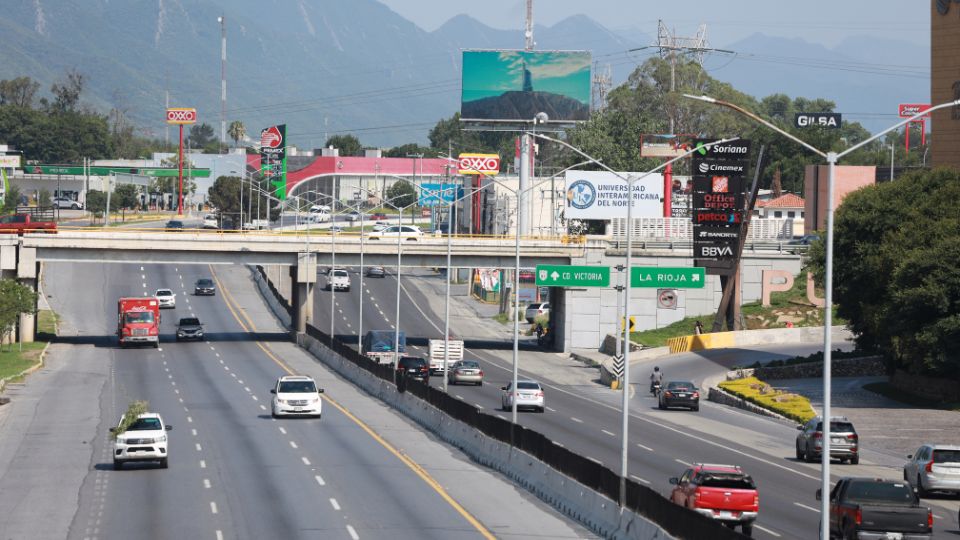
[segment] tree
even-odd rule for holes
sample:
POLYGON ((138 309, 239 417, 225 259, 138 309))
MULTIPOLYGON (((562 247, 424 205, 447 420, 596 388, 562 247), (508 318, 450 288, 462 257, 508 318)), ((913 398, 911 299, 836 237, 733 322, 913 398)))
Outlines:
POLYGON ((15 212, 18 205, 21 194, 20 188, 15 185, 11 184, 5 193, 3 203, 3 214, 10 214, 15 212))
POLYGON ((396 207, 405 207, 414 204, 417 200, 417 193, 415 187, 408 182, 404 181, 397 181, 388 188, 386 195, 391 204, 396 207))
POLYGON ((1 279, 0 284, 0 331, 5 338, 16 328, 21 313, 35 313, 37 298, 36 292, 12 279, 1 279))
POLYGON ((49 106, 52 112, 75 112, 80 102, 80 98, 86 81, 84 75, 74 70, 69 70, 66 74, 66 80, 61 82, 54 82, 51 87, 51 92, 54 96, 54 101, 49 106))
POLYGON ((434 158, 439 157, 440 151, 434 148, 421 146, 415 143, 406 144, 391 148, 384 152, 384 157, 399 158, 408 157, 414 155, 421 155, 425 158, 434 158))
MULTIPOLYGON (((960 215, 952 205, 944 203, 960 198, 960 173, 946 168, 933 171, 910 173, 897 180, 863 188, 847 196, 836 212, 834 239, 834 285, 838 316, 848 320, 860 347, 880 350, 890 362, 890 367, 916 373, 960 379, 960 276, 956 269, 956 261, 960 259, 960 215)), ((822 283, 824 271, 824 254, 822 248, 810 252, 812 268, 822 283)))
POLYGON ((48 189, 44 188, 39 191, 38 196, 38 206, 44 207, 48 207, 52 205, 52 200, 51 193, 48 189))
POLYGON ((32 108, 33 101, 40 84, 29 77, 19 77, 11 80, 0 80, 0 106, 4 105, 8 105, 25 108, 32 108))
POLYGON ((217 142, 214 135, 214 131, 212 127, 205 123, 193 125, 190 129, 187 140, 191 148, 196 149, 206 149, 211 146, 216 146, 217 142))
POLYGON ((114 190, 111 197, 111 204, 112 208, 123 209, 134 209, 139 202, 139 187, 133 184, 118 184, 114 190))
POLYGON ((239 141, 245 137, 247 133, 244 125, 242 121, 236 120, 230 123, 227 129, 227 133, 234 142, 234 146, 239 146, 239 141))
POLYGON ((103 216, 106 209, 106 193, 98 190, 89 190, 86 197, 86 209, 91 212, 95 216, 103 216))
POLYGON ((357 137, 351 134, 345 135, 337 135, 331 136, 326 142, 324 146, 338 148, 340 156, 361 156, 364 154, 363 147, 357 137))

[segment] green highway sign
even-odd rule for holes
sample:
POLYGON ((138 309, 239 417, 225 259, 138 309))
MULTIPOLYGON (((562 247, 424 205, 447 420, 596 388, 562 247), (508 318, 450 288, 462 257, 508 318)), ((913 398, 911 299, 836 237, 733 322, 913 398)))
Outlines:
POLYGON ((536 285, 541 286, 568 287, 608 287, 610 283, 610 267, 592 266, 548 265, 536 265, 536 285))
MULTIPOLYGON (((139 175, 155 177, 178 177, 179 172, 177 167, 135 167, 105 166, 92 166, 85 169, 81 166, 47 165, 27 165, 23 167, 24 174, 65 175, 81 176, 88 173, 94 176, 107 176, 113 173, 139 175)), ((183 177, 191 177, 208 178, 211 173, 210 169, 190 167, 183 167, 183 177)))
POLYGON ((705 288, 705 268, 685 267, 632 267, 630 283, 632 288, 705 288))

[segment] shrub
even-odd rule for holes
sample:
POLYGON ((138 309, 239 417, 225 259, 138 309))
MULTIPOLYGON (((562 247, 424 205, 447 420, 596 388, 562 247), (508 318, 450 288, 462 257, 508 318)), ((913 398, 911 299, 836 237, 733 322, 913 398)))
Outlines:
POLYGON ((777 390, 768 384, 754 377, 732 380, 719 383, 720 388, 740 398, 799 422, 804 423, 814 417, 816 413, 806 397, 777 390))
POLYGON ((115 440, 118 435, 123 433, 138 419, 140 415, 145 414, 148 410, 149 404, 147 401, 139 400, 131 402, 123 416, 123 418, 120 424, 112 433, 112 436, 115 440))

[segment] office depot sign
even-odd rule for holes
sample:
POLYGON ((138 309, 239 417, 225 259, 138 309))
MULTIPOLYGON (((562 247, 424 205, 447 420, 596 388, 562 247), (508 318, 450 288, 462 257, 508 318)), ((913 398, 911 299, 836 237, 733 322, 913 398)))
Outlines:
POLYGON ((925 112, 931 108, 931 104, 899 104, 898 111, 899 117, 904 118, 909 118, 918 114, 925 112))
POLYGON ((466 153, 458 155, 458 162, 459 174, 472 174, 495 175, 499 173, 501 161, 499 155, 495 154, 485 154, 466 153))
POLYGON ((166 111, 166 122, 169 124, 192 124, 196 123, 197 117, 197 113, 195 108, 168 108, 166 111))

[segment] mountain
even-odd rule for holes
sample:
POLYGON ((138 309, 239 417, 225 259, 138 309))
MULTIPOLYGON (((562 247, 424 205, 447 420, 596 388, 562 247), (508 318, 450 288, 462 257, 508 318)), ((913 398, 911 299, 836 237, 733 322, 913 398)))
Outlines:
POLYGON ((546 113, 548 117, 556 120, 561 119, 584 120, 589 119, 589 107, 577 100, 566 96, 546 92, 534 91, 509 91, 497 96, 462 102, 462 118, 532 118, 541 112, 546 113))

